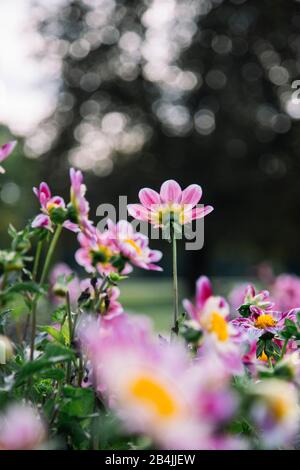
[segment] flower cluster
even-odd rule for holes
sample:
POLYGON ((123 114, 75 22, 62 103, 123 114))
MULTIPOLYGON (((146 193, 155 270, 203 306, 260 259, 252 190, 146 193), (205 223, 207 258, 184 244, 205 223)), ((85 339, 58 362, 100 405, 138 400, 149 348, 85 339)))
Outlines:
MULTIPOLYGON (((160 193, 148 188, 142 189, 139 194, 141 204, 128 205, 128 211, 136 219, 146 221, 162 229, 171 228, 174 303, 173 326, 169 334, 156 332, 148 318, 127 313, 120 300, 120 284, 135 267, 160 272, 161 252, 150 248, 148 238, 134 229, 126 220, 115 221, 107 220, 103 229, 97 228, 91 219, 82 172, 70 169, 70 202, 52 193, 47 183, 43 182, 33 190, 40 203, 40 213, 20 231, 10 226, 11 248, 0 252, 0 450, 35 449, 55 447, 74 449, 151 448, 170 449, 251 449, 290 448, 294 446, 300 423, 299 397, 300 379, 300 283, 298 278, 288 275, 280 276, 266 286, 271 290, 256 291, 252 285, 240 285, 232 291, 228 301, 214 292, 211 281, 204 275, 197 280, 195 300, 183 300, 184 313, 180 316, 177 271, 176 228, 203 217, 212 211, 212 206, 198 206, 202 193, 200 186, 193 184, 182 190, 177 182, 170 180, 161 185, 160 193), (79 245, 74 258, 89 275, 82 280, 65 262, 55 265, 47 282, 53 255, 62 227, 75 232, 79 245)), ((12 142, 0 147, 0 163, 10 154, 16 144, 12 142)))

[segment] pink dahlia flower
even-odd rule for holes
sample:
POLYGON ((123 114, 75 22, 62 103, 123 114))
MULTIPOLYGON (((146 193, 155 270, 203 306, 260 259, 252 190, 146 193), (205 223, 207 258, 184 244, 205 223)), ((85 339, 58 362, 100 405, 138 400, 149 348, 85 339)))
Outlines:
POLYGON ((194 220, 202 218, 213 210, 213 207, 207 206, 195 207, 200 201, 202 194, 202 190, 200 186, 193 184, 182 190, 179 184, 173 180, 169 180, 162 184, 161 188, 159 193, 149 188, 142 189, 139 193, 140 204, 128 204, 128 210, 129 214, 136 219, 146 221, 158 227, 162 226, 169 221, 171 213, 175 221, 181 225, 185 224, 194 220))
MULTIPOLYGON (((17 143, 16 141, 11 141, 5 144, 0 147, 0 163, 7 159, 14 149, 17 143)), ((4 168, 0 165, 0 173, 5 173, 5 172, 4 168)))
MULTIPOLYGON (((53 231, 53 226, 55 225, 52 218, 58 215, 62 217, 66 214, 66 206, 64 200, 59 196, 54 196, 52 197, 50 189, 46 182, 42 182, 38 188, 34 187, 33 191, 40 203, 41 207, 41 214, 35 217, 32 223, 32 228, 44 228, 53 231)), ((78 225, 67 220, 63 222, 63 226, 68 229, 74 232, 78 232, 79 230, 78 225)))
POLYGON ((190 326, 203 332, 203 347, 217 352, 227 364, 231 371, 238 374, 243 373, 243 369, 240 354, 239 347, 237 343, 238 337, 238 332, 229 319, 229 306, 225 299, 221 297, 212 296, 212 288, 209 279, 202 275, 198 280, 196 286, 196 296, 194 304, 186 299, 183 302, 184 308, 191 318, 190 326))
POLYGON ((114 242, 117 249, 125 259, 126 259, 132 264, 143 269, 147 270, 162 271, 162 268, 153 263, 155 263, 161 260, 162 256, 161 252, 157 250, 151 250, 149 247, 149 241, 148 237, 135 231, 130 223, 124 220, 120 221, 116 224, 109 220, 108 223, 108 228, 111 238, 114 242))
POLYGON ((245 333, 253 339, 255 338, 257 339, 265 333, 268 332, 274 334, 274 335, 280 332, 284 328, 286 319, 295 321, 296 317, 297 309, 293 309, 289 311, 285 312, 281 312, 269 310, 265 311, 257 307, 251 309, 251 314, 247 317, 238 317, 232 320, 232 324, 240 331, 245 333))
POLYGON ((71 183, 70 190, 70 203, 68 207, 74 221, 74 222, 78 224, 81 230, 89 232, 94 230, 92 222, 89 219, 89 204, 85 196, 86 192, 86 187, 83 183, 83 176, 81 171, 70 168, 70 179, 71 183))

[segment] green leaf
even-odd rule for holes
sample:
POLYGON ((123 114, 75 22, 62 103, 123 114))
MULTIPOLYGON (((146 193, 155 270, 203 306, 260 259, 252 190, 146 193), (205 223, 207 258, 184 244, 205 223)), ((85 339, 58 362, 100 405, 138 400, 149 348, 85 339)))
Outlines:
POLYGON ((257 343, 256 352, 256 357, 259 358, 262 354, 264 350, 264 345, 265 345, 264 341, 263 341, 259 339, 257 343))
POLYGON ((31 293, 44 294, 45 292, 43 288, 42 288, 37 284, 31 281, 27 281, 29 282, 21 282, 17 283, 5 290, 3 294, 7 294, 18 293, 22 294, 23 293, 31 293))
POLYGON ((239 312, 242 317, 246 318, 250 316, 251 312, 250 307, 252 306, 249 304, 244 304, 242 305, 238 308, 238 310, 239 312))
POLYGON ((64 337, 64 336, 61 331, 58 330, 52 326, 42 326, 38 328, 40 329, 39 330, 47 333, 51 336, 58 342, 64 345, 65 344, 64 337))

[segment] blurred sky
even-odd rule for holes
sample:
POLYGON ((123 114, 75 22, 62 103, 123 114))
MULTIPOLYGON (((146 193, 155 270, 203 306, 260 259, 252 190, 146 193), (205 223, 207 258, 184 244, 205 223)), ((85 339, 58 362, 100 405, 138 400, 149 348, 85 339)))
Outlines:
POLYGON ((39 5, 46 6, 49 10, 58 9, 66 0, 0 0, 0 7, 0 122, 9 126, 13 133, 27 135, 34 129, 41 120, 53 112, 56 102, 55 98, 59 81, 60 69, 60 63, 54 63, 51 56, 38 56, 43 52, 44 40, 37 30, 36 26, 39 19, 39 5))

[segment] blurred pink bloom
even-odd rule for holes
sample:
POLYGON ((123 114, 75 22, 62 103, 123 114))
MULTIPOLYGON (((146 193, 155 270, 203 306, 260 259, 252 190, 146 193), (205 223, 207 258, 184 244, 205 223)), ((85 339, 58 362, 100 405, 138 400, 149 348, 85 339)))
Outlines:
POLYGON ((65 263, 57 263, 53 268, 50 275, 51 294, 54 302, 59 303, 62 299, 63 295, 58 295, 59 293, 60 285, 62 288, 62 290, 67 290, 69 294, 71 305, 76 303, 81 291, 79 278, 75 274, 71 281, 67 282, 67 278, 73 274, 73 272, 69 266, 65 263))
POLYGON ((4 414, 0 416, 0 450, 33 450, 38 448, 46 438, 46 428, 39 415, 33 407, 26 405, 14 404, 9 407, 4 414))
MULTIPOLYGON (((105 320, 110 320, 122 314, 124 311, 122 304, 117 300, 120 295, 120 291, 118 287, 113 287, 108 289, 100 295, 99 312, 105 320)), ((80 285, 80 289, 82 292, 88 290, 92 298, 96 297, 95 296, 95 291, 91 285, 91 280, 88 278, 81 281, 80 285)), ((97 280, 97 287, 99 287, 99 283, 97 280)))
POLYGON ((228 296, 228 298, 230 305, 234 311, 238 310, 238 309, 244 302, 246 291, 248 284, 244 283, 245 284, 239 284, 233 287, 228 296))
MULTIPOLYGON (((52 216, 61 210, 61 212, 66 211, 66 206, 64 200, 59 196, 54 196, 52 197, 50 189, 46 182, 42 182, 38 188, 34 187, 33 191, 39 201, 41 206, 41 212, 43 213, 36 216, 32 223, 32 228, 44 228, 53 231, 53 227, 52 216)), ((66 220, 63 224, 64 227, 74 232, 78 232, 79 230, 78 225, 66 220)))
POLYGON ((103 327, 101 322, 89 319, 80 328, 80 336, 82 347, 91 363, 93 370, 94 386, 105 396, 109 406, 113 408, 129 432, 137 432, 150 436, 160 448, 171 449, 207 449, 216 447, 216 431, 220 422, 227 418, 234 408, 234 403, 230 397, 216 366, 214 370, 215 384, 215 395, 212 394, 210 404, 208 395, 210 386, 206 381, 208 376, 200 360, 193 362, 184 347, 176 343, 162 344, 155 340, 151 329, 139 319, 121 316, 121 320, 112 327, 103 327), (222 405, 229 406, 227 410, 222 409, 222 405), (201 399, 207 397, 206 404, 201 399))
POLYGON ((229 320, 229 307, 225 299, 221 297, 212 296, 212 288, 209 280, 206 276, 201 276, 196 283, 196 296, 194 305, 187 298, 183 302, 184 308, 191 318, 190 326, 203 331, 203 347, 217 351, 220 356, 227 364, 231 371, 237 374, 243 373, 243 368, 240 355, 239 347, 237 343, 238 337, 238 332, 229 320))
MULTIPOLYGON (((4 161, 11 154, 15 147, 17 143, 16 141, 11 141, 5 144, 0 147, 0 163, 4 161)), ((0 165, 0 173, 5 173, 5 169, 0 165)))
POLYGON ((159 194, 151 188, 143 188, 139 193, 140 204, 128 204, 128 211, 131 216, 139 220, 147 221, 156 226, 161 226, 168 221, 170 214, 173 214, 176 222, 182 225, 192 221, 192 220, 199 219, 210 213, 214 209, 210 206, 195 207, 200 201, 202 194, 202 190, 200 186, 193 184, 182 190, 179 184, 173 180, 169 180, 162 184, 159 194))
POLYGON ((276 278, 271 290, 273 300, 274 300, 277 309, 282 311, 300 307, 300 278, 294 275, 286 274, 282 274, 276 278))

